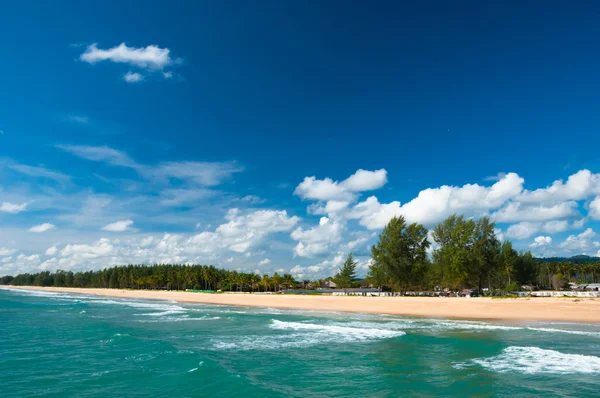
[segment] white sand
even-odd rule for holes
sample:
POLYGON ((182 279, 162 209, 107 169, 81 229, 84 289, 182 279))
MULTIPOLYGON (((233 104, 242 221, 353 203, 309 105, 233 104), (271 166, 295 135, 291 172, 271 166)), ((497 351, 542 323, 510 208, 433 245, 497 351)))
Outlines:
POLYGON ((282 309, 294 309, 324 311, 335 311, 447 318, 537 321, 556 321, 600 323, 600 299, 586 298, 577 299, 569 298, 522 298, 518 299, 395 297, 324 296, 302 295, 226 294, 210 294, 175 291, 157 291, 81 288, 9 287, 16 288, 57 292, 89 294, 114 297, 173 300, 183 302, 239 306, 268 307, 282 309))

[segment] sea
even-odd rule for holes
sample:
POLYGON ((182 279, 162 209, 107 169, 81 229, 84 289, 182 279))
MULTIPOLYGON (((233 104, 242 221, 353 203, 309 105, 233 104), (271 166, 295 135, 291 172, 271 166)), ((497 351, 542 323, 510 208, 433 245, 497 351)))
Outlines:
POLYGON ((600 396, 600 326, 591 324, 561 323, 515 323, 402 317, 381 315, 299 311, 189 304, 166 301, 121 299, 87 295, 0 289, 0 397, 233 397, 426 397, 435 396, 458 397, 515 397, 536 395, 563 397, 600 396))

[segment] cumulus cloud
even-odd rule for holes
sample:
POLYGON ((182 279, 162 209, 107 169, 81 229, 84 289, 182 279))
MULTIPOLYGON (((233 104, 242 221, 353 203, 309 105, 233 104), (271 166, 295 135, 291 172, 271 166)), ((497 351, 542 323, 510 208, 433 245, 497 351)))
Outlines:
POLYGON ((107 225, 102 228, 103 231, 116 232, 122 232, 135 230, 132 227, 134 223, 133 221, 128 219, 129 220, 123 220, 112 223, 107 225))
POLYGON ((360 237, 356 239, 348 242, 344 245, 344 247, 351 251, 357 248, 367 242, 370 239, 367 237, 360 237))
POLYGON ((44 223, 39 225, 34 226, 29 229, 30 232, 39 233, 45 232, 47 231, 55 228, 55 225, 48 223, 44 223))
POLYGON ((148 69, 161 70, 170 65, 174 62, 170 55, 170 49, 166 48, 161 48, 155 45, 151 45, 139 48, 130 47, 123 43, 115 47, 103 50, 97 47, 97 42, 88 46, 84 52, 80 55, 80 59, 85 62, 93 64, 103 61, 109 61, 117 63, 123 63, 133 65, 141 68, 148 69))
POLYGON ((0 247, 0 256, 8 256, 13 254, 16 253, 17 250, 13 249, 9 249, 5 247, 0 247))
POLYGON ((387 183, 387 171, 383 169, 372 171, 360 169, 345 180, 340 182, 327 178, 323 180, 319 180, 314 176, 305 178, 295 189, 294 194, 304 199, 327 201, 333 200, 342 202, 355 200, 358 192, 368 191, 380 188, 387 183))
POLYGON ((600 174, 594 174, 585 168, 568 177, 567 181, 559 180, 554 181, 550 186, 532 191, 526 191, 519 197, 519 201, 526 203, 558 202, 572 200, 581 200, 593 195, 600 195, 600 174))
POLYGON ((345 212, 351 202, 345 201, 330 200, 325 203, 319 202, 312 204, 308 206, 307 211, 309 214, 320 215, 327 214, 333 216, 345 212))
POLYGON ((123 74, 123 79, 128 83, 136 83, 141 81, 145 78, 140 74, 141 73, 128 71, 124 76, 123 74))
POLYGON ((577 235, 571 235, 566 238, 565 241, 560 244, 559 247, 569 252, 574 252, 580 254, 584 254, 588 253, 593 250, 596 251, 600 248, 600 242, 595 240, 599 235, 590 228, 588 228, 583 232, 577 235))
POLYGON ((321 255, 330 251, 333 244, 340 242, 344 231, 346 227, 344 222, 340 219, 330 219, 323 216, 320 220, 319 225, 309 229, 298 228, 292 232, 291 237, 298 242, 294 250, 296 255, 302 257, 311 257, 321 255))
MULTIPOLYGON (((8 272, 15 267, 19 267, 19 272, 62 269, 86 269, 133 263, 216 263, 226 252, 250 253, 250 250, 262 244, 270 234, 291 231, 300 219, 296 217, 289 217, 285 211, 271 210, 259 210, 244 214, 237 209, 232 209, 226 216, 226 223, 220 225, 213 231, 206 231, 190 236, 179 234, 148 235, 144 236, 130 235, 116 239, 102 238, 89 243, 71 243, 63 246, 53 245, 45 251, 46 260, 40 263, 38 254, 31 254, 38 260, 25 263, 12 259, 1 271, 8 272)), ((132 226, 126 221, 111 224, 110 231, 122 231, 132 226)), ((1 248, 0 256, 11 256, 16 250, 1 248)), ((271 259, 265 258, 259 264, 266 265, 271 263, 271 259)), ((234 261, 234 257, 229 257, 223 261, 230 263, 234 261)), ((264 254, 263 250, 258 250, 253 254, 264 254)))
MULTIPOLYGON (((85 51, 79 57, 81 61, 91 64, 94 64, 105 61, 124 64, 142 69, 149 73, 156 72, 166 79, 172 78, 173 74, 171 71, 165 71, 166 68, 182 62, 180 58, 172 59, 170 48, 162 48, 156 45, 151 45, 144 47, 137 48, 128 46, 124 43, 114 47, 105 49, 99 48, 96 42, 87 47, 85 51)), ((128 71, 123 77, 126 82, 132 83, 141 81, 144 77, 140 73, 128 71)))
POLYGON ((549 206, 542 205, 534 206, 526 206, 519 202, 511 202, 496 212, 492 214, 492 219, 498 222, 508 222, 531 221, 533 222, 538 221, 555 220, 579 215, 576 209, 579 205, 574 201, 568 201, 549 206))
POLYGON ((488 187, 475 184, 466 184, 461 187, 451 186, 442 186, 438 188, 430 188, 420 191, 417 197, 403 205, 396 201, 386 204, 381 204, 375 196, 370 197, 354 206, 347 215, 350 218, 360 219, 360 224, 370 229, 382 229, 392 217, 402 215, 410 222, 417 222, 430 226, 442 220, 453 213, 464 213, 468 216, 473 215, 479 215, 487 211, 498 208, 522 192, 524 179, 514 173, 508 173, 494 184, 488 187))
POLYGON ((536 248, 549 245, 552 243, 552 238, 549 236, 539 236, 534 239, 534 242, 529 246, 532 248, 536 248))
POLYGON ((595 220, 600 220, 600 196, 597 196, 589 205, 588 216, 594 219, 595 220))
POLYGON ((240 214, 239 209, 231 209, 226 216, 227 223, 219 225, 214 232, 204 232, 195 236, 192 240, 199 244, 206 243, 216 243, 221 244, 233 251, 242 253, 258 243, 267 235, 271 233, 290 231, 297 223, 300 219, 295 216, 289 218, 286 211, 266 210, 260 210, 244 215, 240 214))
POLYGON ((16 214, 27 210, 28 203, 22 203, 18 204, 7 202, 2 202, 0 205, 0 212, 4 212, 14 214, 16 214))
POLYGON ((544 222, 522 222, 515 224, 509 226, 506 231, 506 236, 507 238, 520 240, 529 238, 535 234, 540 232, 550 234, 556 234, 571 229, 580 229, 583 227, 585 219, 581 219, 581 220, 570 222, 566 220, 555 220, 544 222))

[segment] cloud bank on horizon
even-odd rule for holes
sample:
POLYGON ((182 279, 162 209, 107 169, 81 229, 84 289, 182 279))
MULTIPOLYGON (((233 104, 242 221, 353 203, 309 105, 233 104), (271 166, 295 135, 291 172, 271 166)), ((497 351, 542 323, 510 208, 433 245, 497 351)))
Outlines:
POLYGON ((66 172, 8 161, 6 169, 30 184, 13 189, 5 185, 0 209, 3 223, 13 225, 0 233, 0 274, 9 274, 47 270, 81 270, 135 263, 212 263, 223 267, 263 273, 288 271, 297 277, 317 277, 330 275, 340 266, 346 254, 352 251, 360 258, 359 268, 364 272, 369 264, 369 246, 375 242, 378 233, 393 216, 401 216, 430 228, 452 214, 459 213, 471 217, 488 216, 497 223, 499 235, 515 241, 517 247, 533 250, 536 255, 600 254, 600 236, 587 223, 600 219, 600 175, 584 169, 544 187, 531 190, 523 188, 526 180, 515 172, 501 173, 492 181, 455 186, 449 185, 423 189, 405 203, 398 201, 382 202, 376 194, 388 184, 388 170, 359 170, 340 181, 327 177, 307 176, 297 184, 290 197, 305 206, 305 211, 295 214, 279 205, 266 205, 271 201, 252 195, 227 192, 236 176, 245 169, 235 162, 171 161, 161 160, 155 164, 141 164, 123 151, 105 146, 61 145, 54 150, 66 152, 77 160, 105 167, 132 170, 133 176, 127 181, 104 181, 108 184, 133 187, 129 193, 118 190, 111 194, 101 194, 86 186, 72 186, 67 196, 60 188, 71 179, 66 172), (23 220, 38 219, 45 222, 29 226, 23 220), (567 233, 562 240, 556 237, 567 233))

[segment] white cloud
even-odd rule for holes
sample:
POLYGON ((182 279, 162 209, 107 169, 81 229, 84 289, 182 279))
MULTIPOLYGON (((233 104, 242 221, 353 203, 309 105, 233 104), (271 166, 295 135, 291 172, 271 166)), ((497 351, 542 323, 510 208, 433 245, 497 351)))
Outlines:
POLYGON ((55 225, 48 223, 44 223, 39 225, 34 226, 29 229, 30 232, 39 233, 45 232, 47 231, 55 228, 55 225))
MULTIPOLYGON (((202 188, 197 188, 185 189, 179 188, 177 189, 167 189, 160 192, 160 204, 167 206, 179 206, 188 204, 192 204, 201 200, 212 197, 218 193, 214 190, 202 188)), ((197 223, 196 228, 200 228, 200 223, 197 223)))
POLYGON ((234 261, 234 259, 235 258, 231 257, 226 260, 226 261, 230 263, 234 261))
POLYGON ((123 74, 123 79, 128 83, 136 83, 141 81, 144 80, 144 76, 137 72, 133 72, 129 71, 124 75, 123 74))
POLYGON ((170 50, 167 48, 161 48, 155 45, 150 45, 146 47, 137 48, 128 46, 124 43, 112 48, 106 49, 102 49, 98 48, 96 42, 87 47, 84 53, 80 54, 80 59, 85 62, 92 64, 103 61, 109 61, 117 63, 123 63, 133 65, 141 68, 155 70, 161 70, 168 66, 173 64, 174 62, 170 55, 170 50))
POLYGON ((571 235, 567 237, 565 241, 560 244, 559 247, 567 251, 571 252, 575 252, 579 254, 584 254, 588 253, 592 250, 597 250, 598 247, 600 247, 600 242, 594 241, 598 234, 594 232, 590 227, 583 232, 577 235, 571 235))
POLYGON ((115 246, 112 245, 109 239, 104 238, 95 242, 90 245, 84 244, 71 245, 71 244, 65 246, 60 252, 60 257, 69 257, 73 260, 78 261, 88 260, 108 256, 115 253, 115 246))
POLYGON ((484 181, 498 181, 502 179, 506 176, 507 173, 503 172, 500 172, 495 175, 491 176, 488 176, 484 178, 484 181))
POLYGON ((9 249, 5 247, 0 247, 0 256, 8 256, 13 254, 18 250, 13 249, 9 249))
POLYGON ((272 262, 271 261, 269 258, 267 258, 263 259, 263 260, 259 262, 259 265, 266 265, 272 262))
POLYGON ((57 147, 79 157, 88 160, 102 162, 115 166, 127 167, 134 169, 141 175, 148 179, 167 182, 172 179, 191 182, 206 186, 212 186, 217 185, 229 178, 235 173, 243 171, 243 168, 234 162, 201 162, 191 161, 169 162, 162 162, 155 166, 147 165, 143 165, 133 160, 124 152, 105 146, 56 145, 57 147))
POLYGON ((387 183, 387 171, 384 169, 373 171, 369 171, 360 169, 341 183, 344 188, 352 192, 361 192, 379 189, 387 183))
POLYGON ((57 246, 52 246, 48 248, 45 253, 46 256, 54 256, 58 253, 58 249, 57 246))
POLYGON ((367 242, 370 239, 367 237, 361 237, 359 238, 358 238, 345 244, 344 247, 348 249, 349 250, 353 250, 363 244, 367 242))
POLYGON ((339 242, 345 229, 345 223, 340 219, 335 219, 331 220, 325 216, 320 219, 319 225, 309 229, 298 228, 292 232, 291 237, 299 242, 295 248, 295 254, 301 257, 312 257, 326 253, 331 250, 331 245, 339 242))
POLYGON ((511 202, 496 212, 492 214, 492 218, 497 222, 507 222, 530 221, 534 222, 539 221, 554 220, 576 216, 579 214, 576 209, 578 206, 577 202, 573 201, 568 201, 549 206, 540 205, 538 206, 525 206, 518 202, 511 202))
POLYGON ((41 167, 32 166, 21 164, 12 164, 7 167, 13 170, 25 175, 33 177, 45 178, 54 180, 58 182, 64 182, 68 181, 72 178, 65 174, 49 170, 45 168, 41 167))
POLYGON ((133 221, 128 219, 129 220, 123 220, 112 223, 107 225, 102 228, 102 230, 112 232, 119 232, 130 231, 134 230, 132 227, 134 223, 133 221))
POLYGON ((27 210, 28 203, 24 203, 18 204, 7 202, 3 202, 0 206, 0 212, 4 212, 14 214, 16 214, 27 210))
POLYGON ((532 191, 526 191, 519 197, 519 201, 526 203, 559 202, 570 200, 582 200, 592 195, 596 195, 600 194, 600 174, 592 174, 589 170, 585 169, 579 171, 573 175, 569 176, 566 183, 561 180, 554 181, 552 185, 546 188, 539 189, 532 191))
POLYGON ((556 220, 539 223, 531 222, 523 222, 509 226, 506 232, 506 237, 513 239, 526 239, 539 232, 554 234, 563 232, 569 229, 579 229, 583 227, 583 219, 570 223, 565 220, 556 220))
POLYGON ((214 186, 219 184, 230 177, 235 173, 243 171, 243 168, 234 162, 205 162, 184 161, 180 162, 164 162, 153 168, 145 171, 153 176, 166 179, 173 179, 192 181, 201 185, 208 186, 214 186))
POLYGON ((85 116, 71 115, 70 115, 66 118, 70 121, 82 124, 88 124, 89 122, 89 118, 85 116))
POLYGON ((347 218, 354 219, 360 219, 359 224, 371 230, 380 229, 384 227, 392 217, 401 215, 402 211, 400 202, 396 201, 386 204, 381 204, 375 196, 371 196, 364 201, 357 204, 345 215, 347 218))
POLYGON ((526 239, 530 237, 536 233, 540 231, 540 225, 535 223, 525 222, 521 222, 521 223, 509 226, 506 232, 506 237, 514 239, 526 239))
POLYGON ((140 165, 134 161, 125 153, 106 146, 94 146, 72 145, 57 145, 57 147, 81 158, 92 161, 104 162, 114 166, 119 166, 132 168, 136 169, 140 168, 140 165))
POLYGON ((357 193, 377 189, 386 184, 387 180, 387 173, 385 169, 381 169, 376 171, 369 171, 360 169, 345 180, 341 182, 334 181, 328 177, 323 180, 319 180, 314 176, 304 178, 303 182, 296 187, 294 194, 304 199, 308 199, 324 201, 336 200, 342 202, 351 201, 355 200, 357 193))
POLYGON ((327 214, 333 216, 345 212, 351 202, 346 201, 342 201, 330 200, 323 205, 321 201, 308 206, 307 211, 309 214, 320 215, 327 214))
POLYGON ((253 204, 258 204, 266 202, 266 200, 259 197, 255 195, 247 195, 239 199, 241 200, 241 201, 253 204))
POLYGON ((532 248, 536 248, 549 245, 552 243, 552 238, 549 236, 539 236, 534 239, 534 243, 533 243, 529 246, 532 248))
POLYGON ((597 196, 589 205, 588 216, 596 220, 600 220, 600 196, 597 196))
POLYGON ((408 222, 417 222, 430 226, 442 220, 453 213, 464 213, 468 216, 479 215, 487 211, 501 207, 506 202, 520 194, 524 180, 515 173, 508 173, 491 186, 487 187, 476 184, 466 184, 461 187, 449 186, 442 186, 438 188, 429 188, 421 191, 416 198, 401 206, 400 202, 396 201, 386 204, 381 204, 375 196, 370 197, 354 206, 348 213, 346 217, 360 219, 360 224, 370 229, 382 229, 393 216, 403 215, 408 222))
POLYGON ((258 243, 267 235, 271 233, 282 232, 288 231, 294 227, 300 219, 296 216, 288 217, 286 211, 264 210, 259 210, 246 215, 240 215, 239 209, 230 209, 226 216, 227 224, 222 224, 213 232, 204 232, 195 236, 192 240, 199 244, 221 244, 233 251, 242 253, 258 243))

